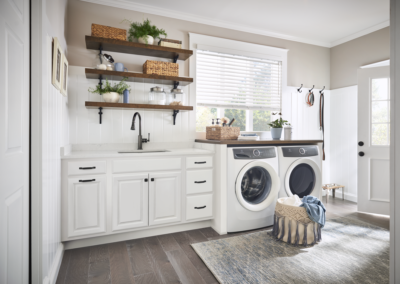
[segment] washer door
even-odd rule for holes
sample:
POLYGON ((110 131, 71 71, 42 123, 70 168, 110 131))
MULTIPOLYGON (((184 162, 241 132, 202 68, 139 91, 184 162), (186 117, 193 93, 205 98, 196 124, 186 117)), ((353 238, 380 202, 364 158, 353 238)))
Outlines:
POLYGON ((243 207, 251 211, 260 211, 265 209, 273 202, 274 202, 278 195, 280 187, 280 181, 277 173, 271 165, 265 162, 259 161, 249 162, 246 166, 245 165, 239 173, 236 182, 236 195, 238 200, 243 207))
POLYGON ((285 180, 285 189, 288 196, 296 194, 301 198, 308 195, 313 195, 314 190, 322 187, 322 182, 321 171, 317 164, 313 160, 306 158, 301 158, 292 163, 286 173, 285 180))

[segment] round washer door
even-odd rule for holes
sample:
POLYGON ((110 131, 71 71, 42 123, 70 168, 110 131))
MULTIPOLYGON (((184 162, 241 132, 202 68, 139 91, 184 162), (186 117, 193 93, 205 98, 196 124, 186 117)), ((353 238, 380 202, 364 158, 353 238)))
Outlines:
POLYGON ((242 168, 238 175, 236 182, 236 195, 239 202, 243 207, 251 211, 260 211, 265 209, 273 202, 274 202, 278 195, 280 187, 280 180, 278 174, 270 164, 262 161, 255 161, 249 163, 242 168))
POLYGON ((292 163, 286 173, 285 180, 285 189, 288 196, 296 194, 301 198, 308 195, 312 194, 314 190, 322 187, 322 178, 321 171, 319 167, 313 160, 306 158, 301 158, 292 163))

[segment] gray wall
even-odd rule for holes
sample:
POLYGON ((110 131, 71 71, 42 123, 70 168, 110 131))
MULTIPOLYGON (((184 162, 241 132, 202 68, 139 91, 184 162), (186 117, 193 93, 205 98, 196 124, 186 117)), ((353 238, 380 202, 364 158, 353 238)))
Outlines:
MULTIPOLYGON (((128 24, 120 22, 124 19, 139 21, 148 18, 157 26, 166 30, 169 38, 183 40, 183 48, 188 48, 188 32, 196 33, 276 47, 289 49, 288 56, 288 86, 298 86, 303 83, 306 88, 315 85, 317 89, 325 86, 328 90, 330 86, 330 49, 322 47, 253 34, 201 24, 127 10, 79 1, 80 0, 69 0, 68 4, 67 27, 68 61, 70 65, 90 67, 88 66, 95 66, 96 60, 96 51, 86 50, 85 43, 85 35, 91 35, 91 24, 94 23, 127 29, 129 28, 128 24)), ((115 60, 124 63, 130 71, 141 72, 141 66, 147 58, 140 56, 111 53, 115 60)), ((184 62, 180 67, 182 71, 180 71, 180 76, 188 76, 188 62, 184 62)))
POLYGON ((345 87, 357 85, 357 72, 358 68, 364 65, 373 63, 389 59, 390 53, 390 36, 389 27, 377 31, 331 48, 330 57, 330 74, 331 72, 330 83, 331 89, 335 89, 345 87))

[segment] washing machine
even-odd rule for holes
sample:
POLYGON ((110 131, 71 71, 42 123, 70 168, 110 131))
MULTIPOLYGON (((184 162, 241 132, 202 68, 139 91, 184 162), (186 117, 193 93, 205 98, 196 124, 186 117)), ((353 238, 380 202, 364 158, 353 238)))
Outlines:
POLYGON ((280 179, 278 174, 279 168, 277 149, 276 147, 228 147, 227 152, 227 175, 228 179, 227 184, 227 229, 228 233, 251 230, 273 225, 274 217, 274 211, 280 188, 280 179))
POLYGON ((281 185, 281 189, 279 193, 279 197, 289 197, 296 194, 301 198, 308 195, 311 195, 321 199, 322 183, 322 174, 321 167, 322 161, 318 146, 314 145, 309 145, 305 146, 282 146, 278 147, 279 170, 281 185))

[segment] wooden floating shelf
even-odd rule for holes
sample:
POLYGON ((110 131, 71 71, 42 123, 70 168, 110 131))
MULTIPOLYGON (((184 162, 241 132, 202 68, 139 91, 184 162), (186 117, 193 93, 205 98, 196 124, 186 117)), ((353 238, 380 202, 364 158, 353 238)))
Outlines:
POLYGON ((101 102, 86 101, 85 106, 89 108, 112 108, 133 109, 131 108, 140 109, 144 109, 165 110, 174 110, 191 111, 193 110, 193 106, 179 106, 163 105, 143 104, 121 103, 113 103, 101 102))
POLYGON ((85 70, 86 78, 91 79, 100 79, 100 75, 103 79, 116 80, 121 81, 125 77, 129 78, 126 81, 132 82, 149 83, 170 85, 174 85, 174 82, 179 82, 179 86, 184 86, 188 85, 193 82, 193 78, 185 77, 166 76, 162 75, 148 74, 128 72, 123 72, 86 68, 85 70))
POLYGON ((131 54, 141 55, 153 57, 158 57, 162 58, 173 59, 178 56, 178 60, 186 60, 194 54, 192 50, 173 48, 155 45, 149 45, 133 42, 104 38, 89 36, 85 36, 86 46, 87 49, 100 50, 100 46, 103 51, 108 51, 131 54))

